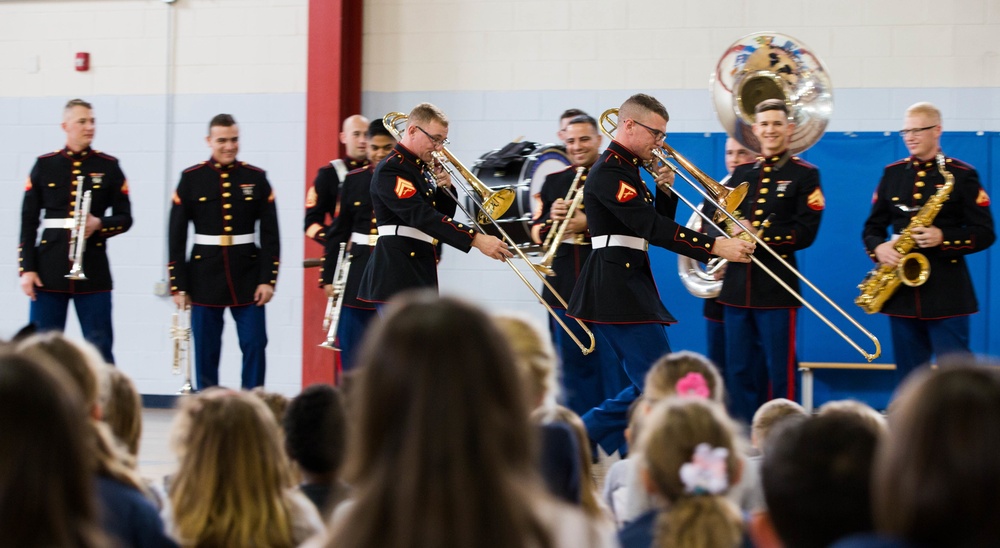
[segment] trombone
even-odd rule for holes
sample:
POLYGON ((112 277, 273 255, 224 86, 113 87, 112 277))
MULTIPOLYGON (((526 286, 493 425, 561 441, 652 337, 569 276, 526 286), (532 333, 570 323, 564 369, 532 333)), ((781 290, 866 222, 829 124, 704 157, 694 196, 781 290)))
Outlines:
MULTIPOLYGON (((447 189, 449 195, 481 233, 485 233, 482 224, 493 223, 510 249, 527 264, 531 265, 530 260, 496 220, 513 202, 516 193, 511 189, 491 190, 464 166, 445 146, 441 151, 434 150, 433 157, 463 189, 480 209, 479 215, 474 216, 463 206, 457 196, 447 189)), ((595 350, 596 342, 593 332, 580 320, 574 319, 589 339, 589 347, 584 344, 543 298, 518 267, 509 261, 504 261, 529 289, 552 317, 577 345, 585 356, 595 350)), ((390 112, 383 117, 383 124, 399 142, 402 136, 396 125, 407 121, 408 115, 398 112, 390 112)), ((563 298, 538 270, 532 266, 531 270, 552 293, 563 307, 569 307, 563 298)))
MULTIPOLYGON (((739 186, 744 188, 741 195, 736 189, 731 191, 713 180, 669 146, 663 143, 661 148, 653 148, 653 156, 678 175, 701 195, 717 207, 719 213, 723 214, 728 221, 738 225, 739 221, 732 213, 740 205, 746 193, 745 181, 739 186), (699 181, 694 182, 683 173, 669 159, 673 159, 699 181)), ((746 235, 768 252, 780 263, 822 298, 875 344, 874 353, 868 353, 797 292, 793 289, 757 258, 751 255, 750 260, 760 268, 860 353, 870 362, 881 354, 881 346, 877 337, 862 326, 803 275, 766 244, 759 236, 745 230, 740 236, 746 235)), ((600 120, 601 131, 611 140, 618 125, 618 108, 611 108, 602 113, 600 120)), ((734 238, 727 231, 723 229, 709 216, 679 193, 673 192, 679 199, 694 211, 705 221, 721 232, 725 238, 734 238)), ((654 168, 649 161, 644 166, 646 170, 655 175, 654 168)))

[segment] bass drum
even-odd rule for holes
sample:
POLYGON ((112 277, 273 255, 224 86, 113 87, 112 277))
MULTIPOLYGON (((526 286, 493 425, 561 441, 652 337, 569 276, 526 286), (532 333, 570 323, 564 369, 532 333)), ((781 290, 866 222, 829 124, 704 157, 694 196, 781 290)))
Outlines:
MULTIPOLYGON (((497 221, 514 242, 525 252, 537 252, 539 246, 531 241, 531 225, 535 206, 540 207, 540 203, 536 198, 547 175, 566 169, 571 163, 563 147, 559 145, 521 141, 514 142, 485 154, 478 159, 471 170, 491 191, 510 187, 516 191, 516 198, 513 204, 497 221)), ((487 233, 498 237, 502 237, 494 225, 490 223, 482 226, 487 233)), ((465 197, 468 210, 478 215, 479 209, 470 198, 465 197)))

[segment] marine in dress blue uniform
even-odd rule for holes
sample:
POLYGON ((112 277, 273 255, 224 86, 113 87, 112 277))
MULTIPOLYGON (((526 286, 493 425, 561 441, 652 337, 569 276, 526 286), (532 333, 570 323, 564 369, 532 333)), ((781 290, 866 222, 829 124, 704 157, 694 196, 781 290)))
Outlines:
POLYGON ((185 292, 192 306, 191 321, 194 338, 198 390, 217 385, 224 311, 228 308, 236 324, 239 342, 243 356, 241 387, 250 388, 264 385, 266 366, 265 351, 267 340, 264 306, 273 294, 279 270, 280 244, 274 193, 263 169, 235 160, 238 149, 238 128, 230 115, 219 115, 211 121, 209 141, 213 148, 213 158, 184 170, 174 195, 169 227, 169 269, 172 293, 179 302, 179 292, 185 292), (188 256, 188 223, 194 223, 194 240, 188 256))
MULTIPOLYGON (((989 248, 996 239, 989 198, 973 166, 954 158, 946 157, 945 168, 956 180, 953 189, 929 229, 914 229, 918 247, 912 250, 924 255, 930 263, 930 274, 926 283, 916 288, 901 284, 880 310, 889 317, 896 363, 896 374, 899 382, 915 368, 947 353, 969 352, 969 316, 978 311, 978 304, 965 256, 989 248)), ((941 113, 929 103, 919 103, 908 110, 904 122, 904 140, 911 156, 886 166, 872 200, 872 208, 864 226, 862 238, 870 257, 878 263, 880 253, 885 261, 898 262, 898 253, 889 253, 894 242, 888 233, 898 234, 909 225, 912 217, 945 183, 934 156, 940 151, 941 113)))
MULTIPOLYGON (((630 384, 615 355, 607 349, 607 344, 596 344, 593 352, 584 356, 579 347, 554 318, 550 318, 549 324, 552 341, 560 360, 561 395, 566 406, 580 416, 605 400, 613 397, 630 384)), ((539 243, 543 243, 564 221, 568 204, 564 200, 577 177, 577 169, 583 169, 577 184, 578 192, 582 192, 589 168, 598 159, 601 140, 595 120, 585 114, 571 118, 561 132, 573 166, 547 176, 537 198, 541 208, 533 221, 532 237, 539 243), (553 216, 553 205, 558 203, 563 206, 557 214, 553 216)), ((573 221, 566 225, 563 240, 552 259, 551 267, 554 275, 545 278, 563 300, 571 296, 581 270, 591 251, 590 233, 586 228, 586 215, 585 206, 582 201, 574 214, 574 221, 582 219, 583 230, 572 231, 573 221)), ((587 341, 587 337, 576 321, 566 316, 565 305, 543 284, 542 298, 580 341, 587 341)))
POLYGON ((133 222, 126 178, 116 158, 90 147, 95 131, 95 122, 90 103, 75 98, 65 107, 63 127, 67 134, 67 146, 60 150, 40 156, 33 167, 26 183, 22 206, 19 248, 19 269, 22 289, 31 298, 30 319, 40 330, 65 330, 68 303, 73 300, 84 338, 96 346, 107 363, 114 364, 111 304, 112 279, 107 253, 107 239, 128 231, 133 222), (72 266, 70 243, 73 218, 78 202, 86 191, 91 192, 89 224, 94 228, 86 243, 81 266, 87 280, 72 280, 65 278, 72 266), (82 190, 77 185, 77 176, 84 177, 82 190))
POLYGON ((345 255, 349 254, 350 262, 344 293, 341 299, 341 309, 336 335, 337 345, 340 350, 342 370, 347 371, 353 369, 365 330, 376 314, 375 305, 359 300, 357 296, 363 274, 378 238, 377 224, 373 209, 370 188, 375 166, 390 153, 395 141, 379 119, 370 125, 367 134, 367 151, 369 164, 365 167, 350 172, 344 180, 340 196, 339 213, 327 234, 323 264, 320 275, 320 285, 332 296, 332 285, 337 266, 336 262, 341 242, 347 244, 345 255))
POLYGON ((474 245, 491 258, 508 258, 513 256, 501 240, 478 232, 453 218, 456 204, 437 181, 444 179, 439 169, 436 174, 428 164, 433 154, 447 143, 447 119, 438 108, 424 102, 411 111, 408 124, 400 142, 394 147, 393 152, 378 164, 373 175, 371 186, 372 204, 377 222, 379 237, 363 275, 357 296, 360 300, 377 304, 386 302, 400 292, 413 289, 438 287, 436 245, 441 242, 467 253, 474 245))
POLYGON ((651 158, 653 148, 661 146, 668 117, 663 105, 648 95, 638 94, 629 98, 620 108, 617 134, 590 172, 584 188, 584 199, 593 250, 584 265, 569 303, 568 315, 585 321, 603 337, 631 382, 623 391, 585 414, 583 418, 591 439, 610 453, 617 449, 625 452, 623 435, 628 407, 642 392, 646 373, 654 361, 671 350, 664 327, 676 321, 661 301, 650 269, 647 246, 653 244, 707 262, 715 253, 736 261, 748 259, 754 245, 738 240, 713 239, 676 223, 672 218, 676 208, 676 197, 662 190, 672 180, 665 167, 659 170, 656 199, 640 178, 639 166, 651 158))
POLYGON ((333 221, 338 215, 340 189, 348 173, 368 165, 369 161, 366 155, 368 119, 357 114, 343 120, 340 138, 346 149, 346 157, 334 160, 319 169, 312 185, 307 192, 305 217, 304 222, 306 236, 321 244, 325 244, 333 221))
MULTIPOLYGON (((796 400, 797 359, 795 349, 795 318, 801 302, 756 264, 727 266, 718 302, 724 305, 727 367, 727 385, 730 395, 730 408, 734 416, 749 422, 757 408, 770 399, 780 397, 796 400), (764 352, 769 383, 764 385, 754 353, 758 341, 764 352)), ((795 252, 811 245, 817 236, 825 203, 821 189, 818 169, 786 151, 795 125, 789 121, 787 107, 782 100, 765 100, 757 105, 753 131, 760 141, 762 155, 756 162, 739 165, 732 174, 732 186, 748 182, 748 193, 737 209, 746 229, 760 231, 765 220, 770 223, 760 238, 797 270, 795 252)), ((792 289, 799 293, 799 279, 770 253, 757 253, 758 259, 792 289)))

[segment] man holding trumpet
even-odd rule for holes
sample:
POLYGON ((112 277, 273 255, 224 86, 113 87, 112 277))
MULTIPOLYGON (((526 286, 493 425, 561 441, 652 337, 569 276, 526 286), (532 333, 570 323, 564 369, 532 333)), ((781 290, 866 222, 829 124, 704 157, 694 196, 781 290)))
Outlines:
POLYGON ((583 268, 569 303, 568 314, 587 322, 617 359, 631 383, 619 393, 585 414, 583 418, 592 441, 609 453, 624 447, 624 432, 628 407, 642 392, 646 373, 653 362, 671 350, 664 325, 677 322, 661 301, 650 268, 647 248, 650 243, 704 262, 716 255, 733 262, 749 262, 755 244, 737 239, 711 238, 678 224, 673 219, 678 199, 669 191, 675 177, 668 166, 655 166, 657 192, 655 198, 640 177, 640 166, 653 161, 655 151, 664 141, 669 114, 657 99, 645 94, 635 94, 622 104, 618 113, 617 131, 612 142, 591 170, 583 191, 593 250, 583 268))
POLYGON ((448 142, 448 119, 442 111, 432 104, 422 102, 410 112, 406 129, 390 155, 380 162, 373 175, 371 193, 379 238, 362 278, 357 298, 377 305, 386 302, 397 293, 414 288, 438 288, 436 244, 440 241, 467 253, 474 246, 489 257, 503 261, 513 256, 501 239, 480 232, 453 219, 457 204, 446 195, 451 182, 442 166, 436 164, 433 153, 441 151, 448 142))
POLYGON ((112 281, 107 253, 107 239, 130 229, 132 220, 127 182, 116 158, 90 148, 95 134, 95 120, 91 104, 80 99, 73 99, 64 107, 62 127, 68 137, 64 149, 38 157, 27 182, 23 200, 19 252, 21 289, 31 299, 30 320, 40 330, 64 330, 69 300, 73 300, 84 338, 96 346, 107 363, 114 364, 112 350, 113 336, 111 306, 112 281), (82 257, 66 260, 73 252, 70 243, 75 239, 86 243, 82 257), (75 222, 77 214, 86 215, 83 234, 75 222), (90 196, 89 212, 80 208, 87 192, 90 196), (74 262, 73 271, 80 271, 71 279, 67 275, 71 270, 70 262, 74 262), (42 235, 36 246, 40 229, 42 235))

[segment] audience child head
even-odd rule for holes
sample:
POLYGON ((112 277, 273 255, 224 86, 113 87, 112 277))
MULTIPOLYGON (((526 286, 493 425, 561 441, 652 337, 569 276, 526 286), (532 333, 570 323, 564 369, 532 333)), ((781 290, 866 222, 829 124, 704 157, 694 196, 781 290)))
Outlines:
POLYGON ((354 389, 345 478, 353 487, 353 503, 348 517, 334 523, 329 546, 378 546, 388 548, 407 546, 473 546, 485 543, 495 547, 549 546, 549 537, 534 510, 544 497, 536 477, 532 434, 527 417, 529 407, 508 340, 484 312, 459 301, 425 292, 411 292, 401 295, 386 308, 386 315, 366 335, 354 389))
POLYGON ((871 427, 878 431, 880 436, 888 433, 888 424, 884 416, 871 407, 862 402, 854 400, 834 400, 824 404, 819 408, 818 413, 821 416, 844 413, 854 415, 869 423, 871 427))
POLYGON ((260 386, 252 389, 250 393, 259 398, 268 408, 271 412, 276 422, 280 427, 283 423, 283 419, 290 402, 289 398, 279 393, 266 390, 264 387, 260 386))
POLYGON ((287 458, 282 448, 279 428, 267 406, 253 394, 222 389, 212 389, 182 400, 171 433, 171 442, 179 458, 179 468, 171 483, 169 496, 173 513, 173 534, 182 545, 201 546, 292 546, 296 544, 293 534, 294 509, 285 494, 293 482, 287 458))
POLYGON ((116 367, 105 365, 103 373, 107 376, 109 388, 109 396, 103 407, 103 419, 108 425, 115 436, 126 448, 133 457, 137 457, 142 433, 142 402, 141 397, 132 381, 126 374, 116 367))
MULTIPOLYGON (((872 469, 876 447, 883 430, 869 418, 855 412, 832 411, 819 416, 795 420, 785 420, 775 428, 767 443, 761 471, 767 510, 767 518, 754 524, 759 527, 772 527, 785 546, 800 548, 822 548, 852 534, 873 531, 873 525, 870 498, 872 469)), ((773 545, 758 536, 758 546, 773 545)))
POLYGON ((575 437, 577 449, 577 460, 580 466, 581 487, 580 492, 580 504, 586 514, 592 518, 601 518, 605 515, 599 500, 597 485, 592 476, 592 458, 590 448, 590 442, 585 425, 580 417, 570 409, 560 405, 538 408, 532 415, 532 419, 545 423, 558 422, 568 425, 571 429, 575 437))
POLYGON ((44 358, 32 358, 5 353, 0 356, 0 489, 0 544, 12 546, 68 546, 93 547, 106 546, 108 541, 101 532, 93 482, 92 438, 88 434, 86 415, 80 412, 84 402, 66 372, 44 358))
POLYGON ((777 398, 764 403, 754 414, 751 425, 751 443, 756 449, 763 451, 773 430, 779 424, 790 418, 797 420, 806 419, 808 415, 804 408, 796 402, 783 398, 777 398))
POLYGON ((644 422, 639 436, 640 470, 649 491, 663 497, 669 506, 661 513, 657 523, 654 546, 663 547, 709 546, 714 547, 737 546, 741 539, 742 523, 739 511, 725 496, 731 486, 737 483, 741 472, 734 424, 719 404, 699 398, 669 398, 656 404, 644 422))
POLYGON ((317 384, 308 387, 292 400, 284 414, 283 427, 285 434, 285 449, 288 455, 299 468, 305 485, 319 487, 315 490, 304 490, 321 510, 330 510, 340 500, 330 500, 337 481, 337 476, 345 454, 346 422, 340 392, 329 384, 317 384))
POLYGON ((1000 454, 1000 436, 996 435, 1000 417, 1000 377, 997 370, 998 363, 982 361, 971 355, 954 355, 939 359, 937 372, 926 367, 910 375, 901 388, 889 416, 889 432, 876 457, 873 502, 877 530, 913 544, 932 547, 996 546, 1000 543, 1000 497, 1000 466, 997 459, 1000 454))
POLYGON ((516 363, 527 387, 528 404, 531 409, 554 403, 558 387, 555 379, 556 359, 550 341, 528 320, 515 316, 499 316, 494 318, 496 325, 507 338, 516 358, 516 363))
POLYGON ((654 363, 647 374, 645 380, 644 397, 649 405, 669 396, 698 397, 710 399, 715 402, 722 402, 724 398, 724 389, 723 382, 717 368, 703 355, 689 351, 680 351, 667 354, 654 363))

